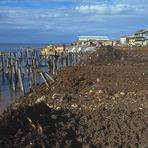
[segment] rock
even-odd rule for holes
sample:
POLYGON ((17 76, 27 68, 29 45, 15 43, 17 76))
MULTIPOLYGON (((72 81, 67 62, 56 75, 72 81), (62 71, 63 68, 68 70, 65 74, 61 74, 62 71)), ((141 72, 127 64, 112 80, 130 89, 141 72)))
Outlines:
POLYGON ((98 78, 96 79, 97 83, 100 83, 102 81, 98 78))
POLYGON ((79 106, 76 104, 72 104, 71 107, 73 108, 77 108, 79 106))
POLYGON ((120 92, 120 95, 123 96, 126 94, 124 92, 120 92))
POLYGON ((114 94, 115 99, 116 98, 119 98, 121 96, 119 95, 121 94, 118 93, 114 94))
POLYGON ((97 90, 95 94, 97 95, 95 96, 102 97, 104 96, 104 91, 102 90, 98 90, 98 92, 97 90))
POLYGON ((59 117, 58 116, 54 114, 50 117, 54 120, 55 120, 59 117))
POLYGON ((46 100, 44 99, 47 97, 43 96, 39 98, 38 98, 35 103, 36 104, 40 103, 46 100))
POLYGON ((43 133, 43 129, 39 122, 38 121, 36 128, 38 135, 42 135, 43 133))
POLYGON ((61 101, 63 100, 64 94, 59 94, 55 93, 54 95, 53 93, 52 99, 55 99, 61 101))

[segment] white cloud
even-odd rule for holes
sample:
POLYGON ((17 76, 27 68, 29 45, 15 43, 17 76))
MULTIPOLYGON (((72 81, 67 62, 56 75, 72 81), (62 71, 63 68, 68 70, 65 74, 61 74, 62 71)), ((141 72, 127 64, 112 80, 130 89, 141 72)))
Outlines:
POLYGON ((30 32, 37 32, 42 33, 47 35, 45 36, 56 37, 68 36, 87 35, 109 35, 116 36, 113 34, 123 34, 126 30, 127 32, 132 31, 133 27, 135 29, 142 28, 148 24, 147 12, 148 10, 148 0, 140 0, 142 1, 134 0, 87 0, 86 2, 83 0, 41 0, 43 1, 36 0, 0 0, 0 31, 5 32, 2 34, 13 34, 10 32, 21 32, 26 33, 27 31, 31 34, 30 32), (11 3, 10 5, 1 5, 1 1, 11 3), (25 2, 25 6, 19 2, 24 1, 28 2, 28 6, 25 2), (12 5, 13 2, 18 5, 12 5))
POLYGON ((54 10, 46 10, 46 11, 42 9, 30 9, 12 8, 11 9, 8 7, 0 7, 0 28, 3 29, 18 29, 16 28, 22 29, 20 28, 27 29, 48 29, 54 27, 56 18, 57 20, 62 17, 65 17, 66 13, 65 15, 60 13, 59 11, 57 12, 52 11, 54 10))
POLYGON ((84 14, 102 14, 100 15, 109 14, 125 14, 125 15, 130 13, 141 12, 143 9, 141 7, 135 8, 134 6, 122 4, 118 3, 120 4, 114 4, 116 5, 111 4, 111 5, 106 4, 92 5, 86 5, 76 6, 75 10, 76 8, 76 12, 77 11, 84 14))

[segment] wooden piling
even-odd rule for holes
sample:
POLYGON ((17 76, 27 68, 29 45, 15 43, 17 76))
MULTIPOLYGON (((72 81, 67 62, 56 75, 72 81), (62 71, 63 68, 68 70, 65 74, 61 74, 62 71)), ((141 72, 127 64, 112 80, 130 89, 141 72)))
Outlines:
POLYGON ((52 81, 53 84, 55 81, 48 73, 45 73, 48 78, 52 81))
POLYGON ((15 91, 15 79, 14 81, 15 75, 15 69, 13 65, 12 64, 11 71, 11 80, 12 90, 15 91))
POLYGON ((47 87, 49 87, 48 81, 47 80, 43 72, 40 72, 40 74, 47 87))
POLYGON ((22 80, 21 69, 19 66, 18 70, 18 74, 19 82, 23 95, 25 95, 25 90, 24 85, 22 80))
POLYGON ((52 79, 52 74, 56 74, 57 70, 68 66, 72 66, 76 64, 79 60, 78 54, 70 52, 64 52, 61 54, 57 54, 57 53, 49 55, 41 55, 40 51, 35 49, 31 49, 27 48, 28 49, 21 49, 19 55, 15 53, 11 52, 5 52, 2 54, 0 54, 0 70, 2 70, 3 68, 4 74, 5 79, 7 75, 7 77, 9 82, 12 89, 12 90, 16 90, 17 86, 19 86, 24 95, 25 94, 25 90, 24 83, 26 84, 24 80, 23 82, 22 72, 24 71, 25 76, 27 74, 28 74, 28 78, 27 82, 29 82, 29 85, 30 89, 36 87, 37 81, 37 71, 39 71, 40 65, 47 66, 46 63, 48 63, 48 74, 47 72, 43 73, 44 72, 39 72, 40 75, 48 88, 51 81, 53 83, 55 82, 53 78, 52 79), (27 69, 27 73, 26 71, 27 69))

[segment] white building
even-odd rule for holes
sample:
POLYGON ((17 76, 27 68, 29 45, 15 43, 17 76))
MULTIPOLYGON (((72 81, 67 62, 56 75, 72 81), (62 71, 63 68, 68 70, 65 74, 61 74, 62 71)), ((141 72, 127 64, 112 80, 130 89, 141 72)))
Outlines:
POLYGON ((112 47, 112 41, 106 36, 79 36, 78 38, 77 45, 80 46, 91 46, 89 47, 94 46, 107 45, 111 45, 112 47))
POLYGON ((120 38, 120 44, 123 45, 127 45, 127 44, 128 40, 127 42, 128 38, 129 37, 124 36, 120 38))
POLYGON ((77 40, 82 41, 108 41, 110 39, 106 36, 79 36, 79 39, 77 40))
POLYGON ((148 29, 140 29, 142 30, 138 30, 134 35, 130 36, 124 36, 120 38, 120 45, 127 46, 147 46, 148 44, 148 29))

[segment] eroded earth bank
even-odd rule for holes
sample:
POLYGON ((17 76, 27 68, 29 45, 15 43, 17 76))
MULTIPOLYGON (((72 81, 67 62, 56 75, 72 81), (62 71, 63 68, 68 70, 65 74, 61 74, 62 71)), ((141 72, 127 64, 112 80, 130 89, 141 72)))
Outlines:
POLYGON ((60 71, 53 77, 55 82, 50 84, 49 89, 43 84, 34 90, 28 95, 17 100, 2 114, 0 121, 0 147, 3 148, 8 147, 43 148, 47 147, 56 148, 80 148, 107 148, 116 147, 121 148, 125 148, 129 147, 134 148, 148 148, 148 50, 142 49, 134 50, 118 50, 111 47, 103 47, 95 52, 87 55, 81 63, 74 67, 70 67, 60 71))

